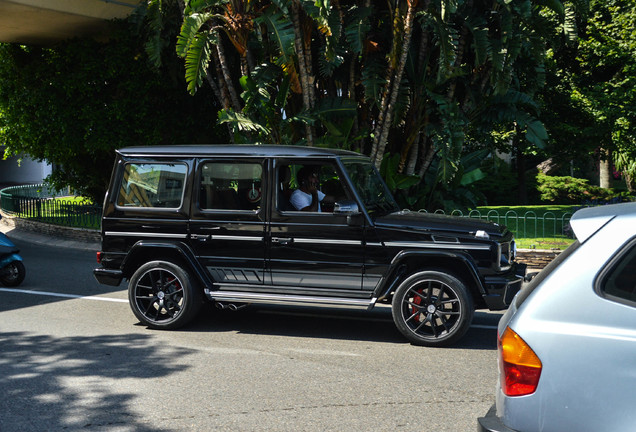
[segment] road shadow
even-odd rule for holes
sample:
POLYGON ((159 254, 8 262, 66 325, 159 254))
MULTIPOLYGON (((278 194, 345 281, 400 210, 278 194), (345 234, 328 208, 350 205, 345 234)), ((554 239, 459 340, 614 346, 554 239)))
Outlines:
POLYGON ((134 394, 113 391, 109 384, 113 380, 136 379, 160 380, 165 377, 187 367, 180 359, 189 354, 187 349, 154 346, 150 336, 135 334, 59 338, 18 332, 0 333, 1 356, 0 397, 2 410, 0 431, 113 430, 122 430, 171 432, 143 421, 130 407, 135 405, 134 394))
MULTIPOLYGON (((206 304, 197 319, 184 330, 195 332, 236 332, 242 334, 247 334, 325 339, 353 340, 386 343, 405 344, 409 343, 397 329, 393 321, 390 308, 380 307, 370 311, 366 311, 332 308, 321 308, 272 305, 251 305, 234 312, 216 309, 210 304, 206 304)), ((472 327, 460 341, 451 348, 496 350, 496 324, 500 315, 493 315, 477 311, 475 315, 474 323, 476 327, 472 327)))

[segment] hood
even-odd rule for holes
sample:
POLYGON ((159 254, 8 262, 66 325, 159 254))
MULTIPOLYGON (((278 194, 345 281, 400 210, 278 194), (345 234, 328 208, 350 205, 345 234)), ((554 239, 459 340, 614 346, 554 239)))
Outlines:
POLYGON ((469 235, 474 236, 477 231, 485 231, 491 237, 503 237, 508 231, 506 227, 498 224, 471 218, 419 212, 414 212, 405 210, 378 217, 375 221, 375 225, 379 227, 393 229, 423 231, 435 233, 441 233, 457 235, 469 235))

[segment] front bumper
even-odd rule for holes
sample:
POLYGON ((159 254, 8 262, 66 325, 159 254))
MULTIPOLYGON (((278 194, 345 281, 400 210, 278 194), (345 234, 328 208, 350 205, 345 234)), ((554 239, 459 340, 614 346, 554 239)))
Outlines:
POLYGON ((504 425, 500 418, 496 414, 496 407, 493 405, 488 412, 485 417, 478 418, 478 424, 477 431, 480 432, 518 432, 504 425))
POLYGON ((493 310, 502 310, 507 308, 511 303, 514 297, 520 290, 524 281, 527 267, 526 264, 515 263, 506 274, 494 276, 485 276, 485 282, 486 293, 483 297, 488 309, 493 310))

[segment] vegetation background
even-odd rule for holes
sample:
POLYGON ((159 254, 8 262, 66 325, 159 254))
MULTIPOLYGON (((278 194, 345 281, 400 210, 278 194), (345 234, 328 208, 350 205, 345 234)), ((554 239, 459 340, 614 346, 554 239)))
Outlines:
POLYGON ((636 3, 632 0, 391 0, 387 1, 301 0, 244 1, 234 0, 149 0, 104 43, 86 40, 68 41, 49 48, 0 44, 0 140, 7 154, 24 154, 53 163, 58 168, 49 180, 57 187, 68 186, 100 203, 108 181, 114 150, 123 146, 186 143, 268 143, 334 147, 359 151, 372 158, 404 207, 427 209, 469 207, 479 204, 524 204, 530 202, 622 198, 633 191, 636 172, 635 115, 636 111, 635 56, 636 3), (619 186, 618 192, 594 188, 600 172, 608 174, 601 186, 619 186), (544 160, 549 179, 537 177, 536 165, 544 160))

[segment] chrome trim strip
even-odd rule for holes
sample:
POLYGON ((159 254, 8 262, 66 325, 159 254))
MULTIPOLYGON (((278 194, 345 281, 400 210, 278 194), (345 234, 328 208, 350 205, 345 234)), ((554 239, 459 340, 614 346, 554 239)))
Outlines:
POLYGON ((108 231, 103 234, 106 236, 111 236, 134 237, 146 237, 173 238, 187 238, 187 234, 175 234, 161 233, 139 232, 118 232, 108 231))
POLYGON ((377 299, 356 299, 291 295, 259 293, 228 291, 218 291, 206 290, 206 293, 210 299, 217 301, 228 301, 258 303, 268 303, 306 305, 310 305, 335 307, 339 306, 369 308, 374 304, 377 299))
POLYGON ((422 248, 431 249, 442 249, 463 250, 467 249, 474 250, 490 250, 490 245, 472 244, 467 243, 465 244, 446 244, 436 243, 414 242, 386 242, 385 246, 400 247, 422 248))
POLYGON ((296 238, 294 238, 293 241, 294 243, 309 244, 324 244, 345 245, 362 245, 362 241, 350 240, 323 239, 296 238))
POLYGON ((221 235, 211 235, 211 239, 214 240, 228 240, 249 241, 263 241, 264 239, 263 237, 249 236, 241 236, 221 235))

